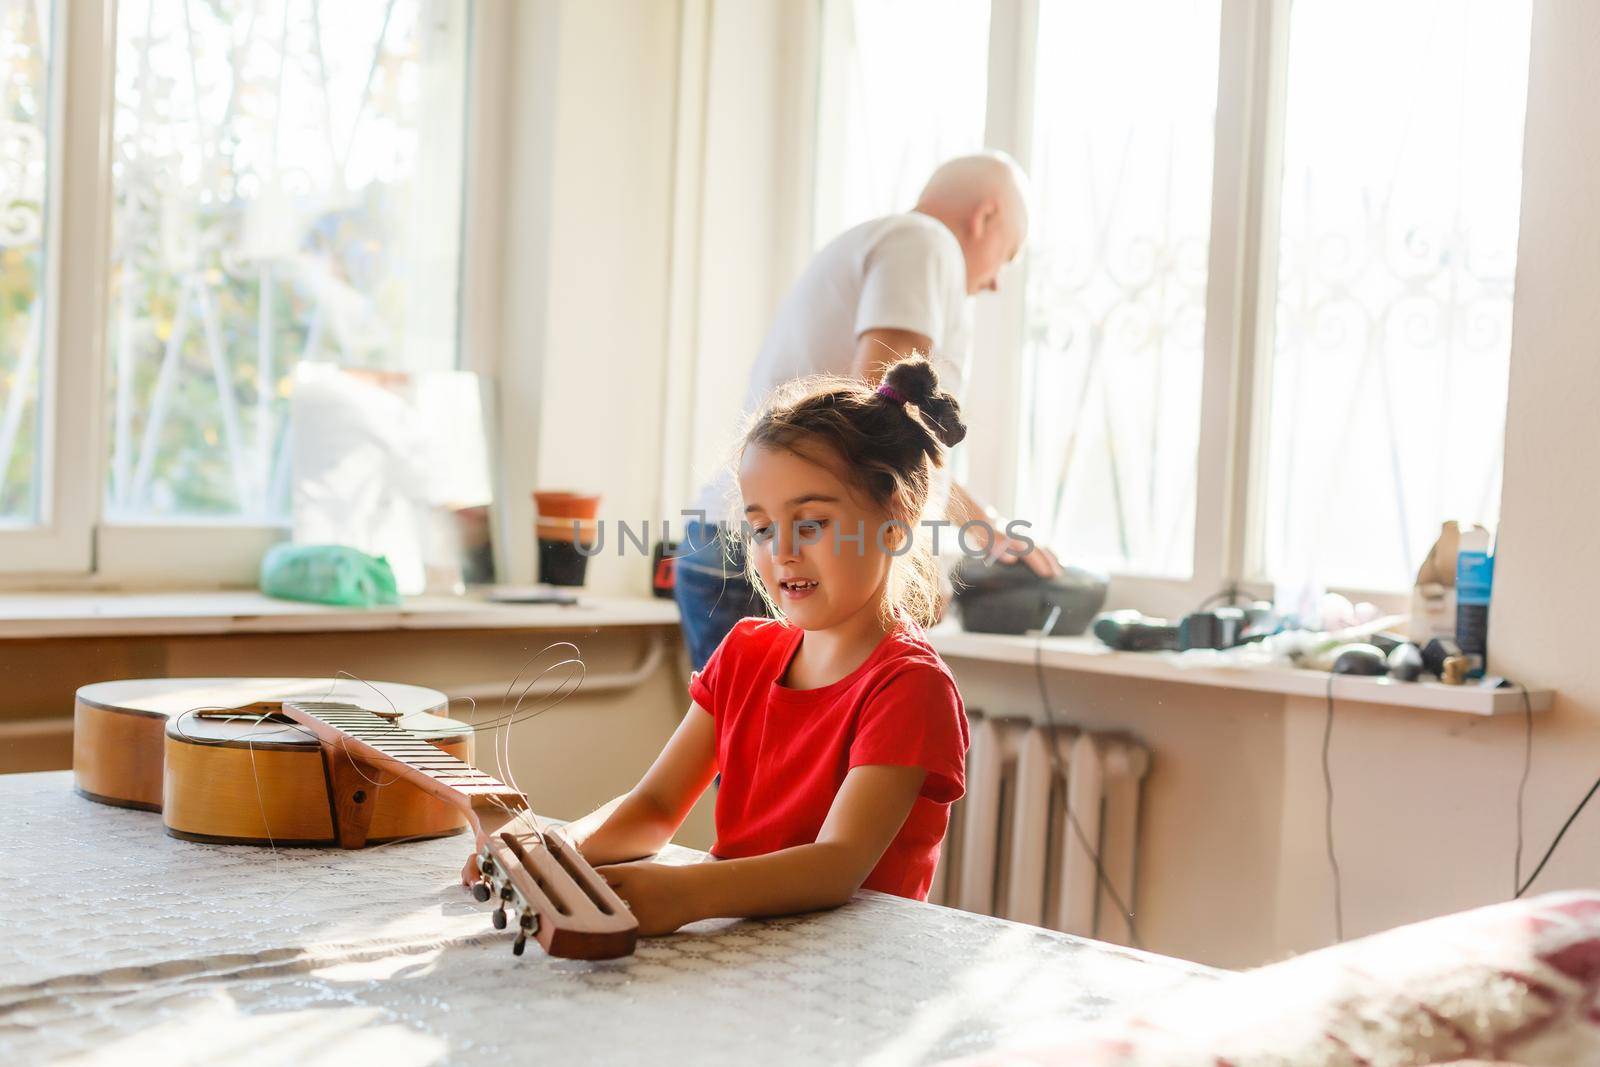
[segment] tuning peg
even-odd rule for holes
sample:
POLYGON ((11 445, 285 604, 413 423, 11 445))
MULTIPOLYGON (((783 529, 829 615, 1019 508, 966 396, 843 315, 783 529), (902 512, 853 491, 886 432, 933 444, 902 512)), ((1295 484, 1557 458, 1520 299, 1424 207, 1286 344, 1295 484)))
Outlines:
POLYGON ((479 881, 474 883, 471 890, 474 897, 478 902, 487 902, 491 896, 491 889, 487 881, 479 881))
POLYGON ((519 931, 513 946, 513 954, 521 956, 525 950, 527 938, 537 929, 537 916, 531 911, 526 911, 521 914, 519 921, 519 931))
POLYGON ((508 921, 507 917, 506 906, 514 900, 514 893, 510 885, 506 885, 501 888, 499 896, 500 903, 492 914, 493 925, 497 929, 505 929, 508 921))

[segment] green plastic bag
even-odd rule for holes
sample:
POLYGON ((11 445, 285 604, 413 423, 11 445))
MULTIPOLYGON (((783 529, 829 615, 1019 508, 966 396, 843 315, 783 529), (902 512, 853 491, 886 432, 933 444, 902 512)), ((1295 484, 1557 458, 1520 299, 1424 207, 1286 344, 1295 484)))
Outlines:
POLYGON ((394 573, 386 558, 370 556, 353 548, 337 545, 297 545, 281 543, 271 547, 261 561, 260 588, 264 594, 278 598, 346 606, 368 607, 400 604, 394 573))

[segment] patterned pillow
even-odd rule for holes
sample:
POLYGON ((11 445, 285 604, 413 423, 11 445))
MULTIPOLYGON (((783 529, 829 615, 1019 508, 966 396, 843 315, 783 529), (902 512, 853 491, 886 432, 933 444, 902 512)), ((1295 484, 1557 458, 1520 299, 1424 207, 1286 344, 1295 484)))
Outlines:
POLYGON ((1495 1061, 1529 1065, 1600 1064, 1600 892, 1570 892, 1499 904, 1406 926, 1192 988, 1138 1012, 1098 1023, 1080 1039, 1052 1048, 997 1050, 973 1062, 1016 1065, 1067 1064, 1103 1067, 1261 1067, 1286 1064, 1309 1067, 1389 1067, 1495 1061))

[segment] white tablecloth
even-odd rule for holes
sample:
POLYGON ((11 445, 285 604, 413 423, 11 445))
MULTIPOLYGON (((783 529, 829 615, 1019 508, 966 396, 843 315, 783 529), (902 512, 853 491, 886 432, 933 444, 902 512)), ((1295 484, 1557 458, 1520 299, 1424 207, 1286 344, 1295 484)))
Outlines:
MULTIPOLYGON (((1060 1037, 1117 1006, 1132 1006, 1215 973, 1200 966, 870 892, 835 912, 772 921, 700 923, 668 938, 642 940, 634 957, 602 964, 552 960, 531 944, 520 959, 456 879, 469 845, 465 836, 355 851, 203 846, 166 837, 158 815, 94 804, 72 793, 69 773, 0 775, 0 1063, 95 1062, 363 1064, 508 1063, 922 1063, 993 1047, 1060 1037)), ((688 863, 698 854, 674 849, 669 858, 688 863)))

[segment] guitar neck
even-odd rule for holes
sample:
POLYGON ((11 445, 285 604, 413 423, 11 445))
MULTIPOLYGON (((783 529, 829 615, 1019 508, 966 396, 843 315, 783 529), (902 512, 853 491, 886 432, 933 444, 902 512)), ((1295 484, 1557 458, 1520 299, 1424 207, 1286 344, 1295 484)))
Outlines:
POLYGON ((381 714, 351 704, 308 701, 286 701, 282 711, 289 718, 312 732, 327 749, 349 756, 349 762, 367 766, 380 775, 402 777, 463 812, 481 844, 488 835, 530 808, 525 795, 486 773, 445 752, 381 714))
POLYGON ((609 959, 632 953, 639 926, 625 903, 564 837, 530 828, 522 835, 513 831, 529 808, 526 796, 395 724, 392 717, 349 704, 287 700, 282 706, 283 714, 314 734, 322 745, 340 845, 349 849, 363 846, 371 820, 377 784, 384 775, 402 777, 461 810, 476 836, 478 849, 462 876, 481 901, 497 899, 496 926, 508 925, 508 910, 516 914, 515 950, 519 955, 529 937, 535 937, 550 955, 586 959, 609 959))

